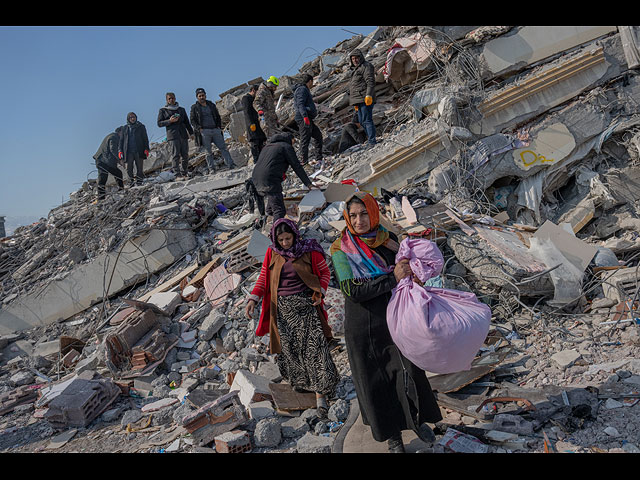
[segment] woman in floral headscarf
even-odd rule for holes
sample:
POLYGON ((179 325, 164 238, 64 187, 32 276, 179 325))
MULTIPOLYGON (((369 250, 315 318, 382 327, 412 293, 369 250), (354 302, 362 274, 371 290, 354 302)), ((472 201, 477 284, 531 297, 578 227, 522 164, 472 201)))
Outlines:
POLYGON ((250 319, 258 302, 262 297, 262 308, 256 335, 261 336, 270 333, 270 353, 277 354, 276 361, 282 375, 297 391, 311 391, 316 393, 318 412, 321 417, 326 416, 328 406, 325 396, 333 394, 339 380, 339 374, 330 354, 329 343, 332 338, 323 301, 329 282, 330 274, 322 247, 315 240, 302 238, 295 223, 282 217, 274 222, 270 235, 272 244, 267 250, 258 280, 247 301, 246 314, 250 319))
POLYGON ((363 423, 370 426, 374 439, 381 442, 387 440, 389 451, 400 453, 404 451, 401 431, 412 430, 424 441, 432 442, 436 437, 426 422, 434 423, 442 419, 439 409, 425 373, 403 356, 393 342, 387 326, 386 313, 392 290, 403 277, 413 274, 406 260, 396 264, 395 255, 399 247, 397 237, 381 225, 378 204, 369 193, 357 192, 346 200, 344 215, 347 224, 340 236, 331 246, 331 254, 336 276, 345 297, 345 338, 350 365, 363 423))

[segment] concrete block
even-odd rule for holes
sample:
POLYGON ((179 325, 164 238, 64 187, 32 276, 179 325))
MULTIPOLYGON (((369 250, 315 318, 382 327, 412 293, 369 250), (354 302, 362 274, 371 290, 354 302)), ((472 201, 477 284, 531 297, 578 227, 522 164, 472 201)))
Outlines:
POLYGON ((180 303, 182 303, 182 299, 180 293, 176 292, 160 292, 154 294, 149 298, 148 303, 155 305, 161 309, 172 315, 174 314, 175 310, 180 303))
POLYGON ((247 370, 241 369, 237 371, 231 386, 230 391, 238 391, 240 402, 247 408, 251 403, 266 400, 271 400, 272 398, 271 392, 269 386, 270 381, 266 378, 252 373, 247 370))
POLYGON ((213 337, 224 325, 226 321, 226 317, 218 310, 212 310, 209 314, 204 320, 200 326, 198 330, 198 339, 205 341, 210 341, 213 337))
POLYGON ((278 383, 282 380, 282 376, 280 372, 279 368, 275 363, 266 361, 261 361, 255 373, 263 377, 267 378, 270 382, 274 383, 278 383))
POLYGON ((551 359, 562 368, 567 368, 571 366, 577 360, 582 356, 575 350, 565 350, 556 353, 550 357, 551 359))
POLYGON ((148 218, 152 217, 156 217, 168 214, 174 212, 180 212, 180 208, 178 202, 172 202, 165 205, 158 206, 151 208, 147 209, 144 216, 148 218))
POLYGON ((241 431, 230 431, 218 436, 214 438, 215 444, 215 449, 217 453, 243 453, 251 451, 251 441, 247 432, 241 431))
POLYGON ((247 410, 250 418, 258 420, 272 416, 276 413, 270 400, 263 400, 265 401, 251 403, 247 406, 247 410))
POLYGON ((308 432, 303 437, 298 440, 296 445, 298 453, 331 453, 334 440, 332 437, 318 436, 311 434, 313 433, 308 432))

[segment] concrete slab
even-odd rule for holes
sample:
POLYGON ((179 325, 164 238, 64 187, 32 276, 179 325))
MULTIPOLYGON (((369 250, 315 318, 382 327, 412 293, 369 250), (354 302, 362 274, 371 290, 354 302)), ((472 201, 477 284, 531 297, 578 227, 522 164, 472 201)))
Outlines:
POLYGON ((88 308, 102 299, 103 295, 110 296, 145 279, 148 274, 152 274, 170 265, 183 255, 197 246, 194 234, 190 231, 180 230, 154 230, 128 241, 121 250, 100 255, 89 263, 78 265, 65 279, 52 281, 40 289, 28 294, 18 297, 0 310, 0 334, 10 333, 50 324, 60 320, 64 320, 88 308))
POLYGON ((595 39, 601 36, 618 31, 616 26, 523 26, 517 34, 497 38, 486 43, 483 50, 483 56, 491 72, 497 75, 513 66, 520 65, 526 66, 595 39))
POLYGON ((510 152, 512 158, 515 165, 521 169, 527 171, 535 167, 543 167, 558 164, 570 154, 576 146, 576 142, 574 137, 565 125, 561 123, 555 123, 537 133, 536 137, 532 140, 528 146, 516 149, 510 152))

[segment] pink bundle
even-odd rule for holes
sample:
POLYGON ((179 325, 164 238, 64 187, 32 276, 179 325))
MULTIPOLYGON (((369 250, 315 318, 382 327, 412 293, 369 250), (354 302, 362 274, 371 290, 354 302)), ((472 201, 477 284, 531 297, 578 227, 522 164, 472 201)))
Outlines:
MULTIPOLYGON (((491 315, 490 308, 479 301, 473 293, 433 287, 424 287, 413 281, 411 277, 406 277, 400 281, 393 291, 392 296, 387 308, 387 323, 394 342, 406 358, 422 369, 434 373, 442 374, 469 370, 472 362, 483 344, 489 330, 491 315)), ((443 257, 436 244, 428 240, 420 238, 407 238, 401 242, 396 258, 396 263, 408 258, 412 270, 422 283, 440 274, 443 266, 443 257)))

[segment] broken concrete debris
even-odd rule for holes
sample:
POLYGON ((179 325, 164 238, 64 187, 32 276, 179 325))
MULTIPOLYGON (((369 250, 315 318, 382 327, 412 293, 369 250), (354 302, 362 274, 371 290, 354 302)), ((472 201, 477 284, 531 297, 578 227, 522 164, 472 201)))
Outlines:
MULTIPOLYGON (((327 50, 299 70, 314 76, 313 99, 320 108, 316 122, 325 137, 323 161, 304 167, 320 190, 307 191, 293 174, 283 184, 287 216, 297 221, 304 236, 317 239, 326 251, 344 226, 344 199, 357 189, 370 191, 381 204, 383 224, 400 237, 420 236, 438 243, 446 262, 434 286, 474 292, 494 312, 490 332, 468 371, 437 375, 426 371, 443 414, 433 445, 419 443, 418 452, 638 452, 640 448, 640 360, 639 280, 640 250, 640 94, 638 26, 443 26, 380 26, 369 37, 354 36, 327 50), (376 69, 376 100, 373 111, 378 143, 372 146, 357 144, 339 152, 342 129, 354 115, 348 99, 348 52, 358 47, 376 69)), ((190 145, 190 179, 172 176, 167 142, 154 143, 144 168, 148 176, 143 185, 108 193, 103 204, 92 205, 97 181, 91 179, 46 217, 0 240, 0 451, 175 452, 243 453, 276 451, 310 453, 376 451, 377 443, 358 432, 350 416, 359 412, 346 350, 331 352, 342 377, 325 419, 317 416, 314 394, 295 392, 281 376, 265 337, 256 337, 257 318, 247 319, 242 308, 271 241, 245 189, 254 164, 246 140, 241 98, 258 77, 222 93, 216 104, 228 131, 227 143, 236 168, 205 174, 205 156, 190 145)), ((283 75, 277 92, 279 124, 296 132, 292 89, 298 77, 283 75)), ((344 335, 344 299, 333 279, 324 301, 335 338, 344 335)))

